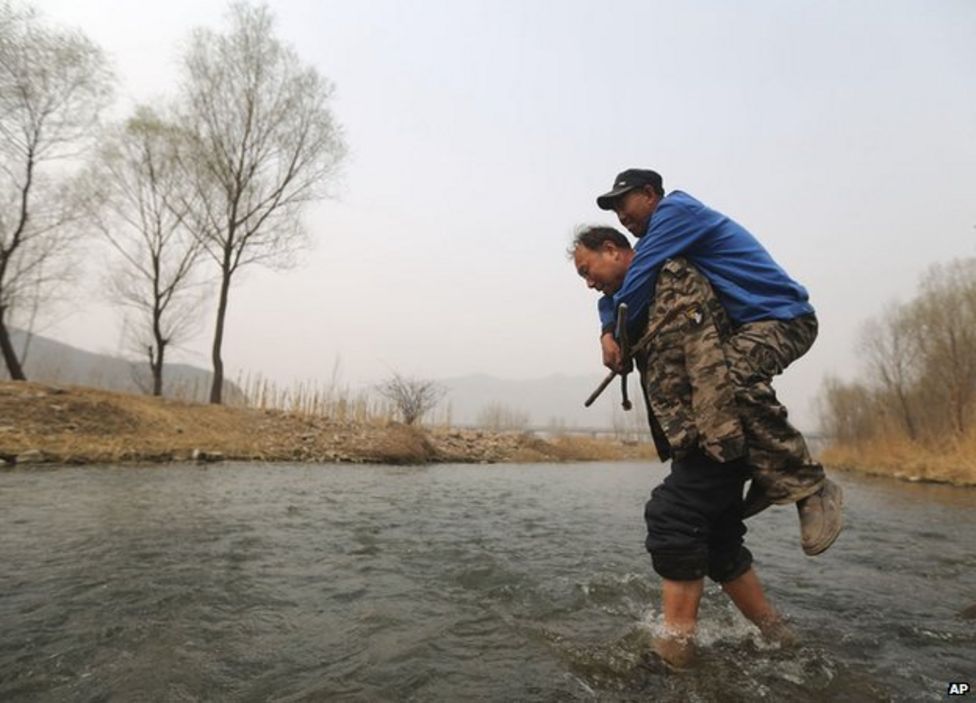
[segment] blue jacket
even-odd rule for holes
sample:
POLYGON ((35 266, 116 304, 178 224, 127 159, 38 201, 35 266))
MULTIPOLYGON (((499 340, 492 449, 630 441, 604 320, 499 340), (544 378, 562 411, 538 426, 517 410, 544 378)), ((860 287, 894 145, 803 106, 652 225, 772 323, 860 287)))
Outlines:
POLYGON ((598 306, 603 331, 614 328, 617 305, 624 301, 628 307, 628 317, 635 327, 644 323, 655 288, 658 272, 666 260, 682 255, 699 269, 709 281, 733 322, 737 324, 768 319, 787 320, 814 312, 805 289, 789 277, 751 233, 723 214, 709 208, 683 191, 673 191, 661 200, 652 216, 646 233, 636 243, 634 256, 621 287, 613 296, 602 296, 598 306))

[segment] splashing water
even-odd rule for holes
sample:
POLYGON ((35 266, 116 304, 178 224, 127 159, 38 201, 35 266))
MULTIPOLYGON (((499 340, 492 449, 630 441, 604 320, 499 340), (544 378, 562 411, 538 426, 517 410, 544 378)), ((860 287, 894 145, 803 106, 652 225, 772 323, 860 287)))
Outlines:
POLYGON ((942 700, 947 681, 972 679, 976 634, 967 613, 976 592, 976 491, 843 476, 848 526, 834 548, 812 560, 800 551, 795 512, 778 508, 749 521, 748 543, 769 596, 789 618, 801 641, 793 648, 769 642, 735 610, 717 585, 706 587, 696 639, 700 661, 688 672, 672 673, 649 655, 660 626, 660 584, 643 549, 642 505, 665 469, 640 464, 379 467, 226 465, 204 468, 196 466, 64 468, 0 472, 0 700, 468 700, 571 701, 942 700))

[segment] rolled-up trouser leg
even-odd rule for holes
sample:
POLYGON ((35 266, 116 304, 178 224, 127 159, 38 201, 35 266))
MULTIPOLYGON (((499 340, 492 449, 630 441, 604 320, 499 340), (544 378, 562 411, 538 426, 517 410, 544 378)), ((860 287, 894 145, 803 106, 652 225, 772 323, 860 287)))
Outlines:
POLYGON ((647 527, 646 548, 650 553, 654 570, 664 578, 676 581, 696 580, 706 575, 719 582, 731 581, 744 573, 752 565, 752 554, 742 545, 746 529, 742 519, 742 488, 750 473, 750 467, 742 460, 720 463, 699 452, 693 452, 687 456, 673 461, 670 474, 653 492, 645 507, 645 519, 647 527))
POLYGON ((771 320, 748 323, 739 327, 725 345, 727 361, 736 390, 736 398, 749 447, 749 461, 754 469, 754 478, 772 502, 782 504, 795 502, 818 491, 826 479, 821 465, 813 461, 803 436, 788 420, 787 410, 777 399, 770 380, 810 348, 817 335, 816 316, 809 315, 786 321, 771 320))

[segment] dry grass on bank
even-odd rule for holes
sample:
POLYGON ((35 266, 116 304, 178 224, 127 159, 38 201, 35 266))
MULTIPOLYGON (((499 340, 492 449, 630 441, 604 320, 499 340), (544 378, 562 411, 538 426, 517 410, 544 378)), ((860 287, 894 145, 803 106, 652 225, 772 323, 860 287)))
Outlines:
POLYGON ((880 438, 854 443, 839 443, 832 445, 820 453, 820 460, 829 466, 841 469, 854 470, 870 474, 891 476, 907 480, 943 482, 963 486, 976 486, 976 433, 964 438, 945 441, 938 449, 901 438, 880 438))
POLYGON ((43 459, 70 463, 179 460, 191 458, 195 449, 229 458, 249 460, 350 460, 355 457, 365 461, 424 461, 430 452, 422 437, 401 425, 374 429, 367 443, 355 430, 355 423, 293 416, 283 412, 186 403, 178 401, 78 387, 52 387, 39 384, 0 383, 0 454, 18 456, 25 452, 41 452, 43 459))
POLYGON ((652 457, 653 449, 648 445, 624 445, 613 440, 565 437, 550 441, 522 433, 502 433, 444 428, 432 429, 415 428, 389 422, 368 422, 268 409, 236 408, 199 404, 71 386, 57 387, 34 383, 0 382, 0 458, 9 463, 42 462, 76 463, 186 460, 198 455, 244 460, 329 462, 369 462, 392 463, 606 460, 652 457))

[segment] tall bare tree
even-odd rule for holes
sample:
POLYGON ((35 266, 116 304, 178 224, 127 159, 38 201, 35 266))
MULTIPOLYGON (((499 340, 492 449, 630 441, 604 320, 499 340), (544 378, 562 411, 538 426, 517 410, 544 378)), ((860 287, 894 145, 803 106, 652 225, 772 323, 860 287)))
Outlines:
POLYGON ((91 142, 101 109, 110 101, 112 81, 102 51, 80 32, 50 28, 30 9, 18 9, 8 3, 0 4, 0 351, 12 379, 24 380, 23 368, 11 343, 8 327, 10 316, 18 307, 29 307, 33 296, 43 296, 66 277, 64 268, 58 265, 74 238, 69 226, 84 216, 83 199, 76 193, 81 184, 71 179, 69 164, 91 142))
POLYGON ((133 324, 128 326, 139 350, 147 354, 151 373, 153 395, 162 395, 165 352, 170 345, 188 337, 197 321, 200 298, 193 273, 201 251, 200 241, 183 226, 186 205, 194 200, 187 192, 178 156, 183 137, 182 132, 165 121, 148 107, 139 107, 132 118, 112 131, 102 143, 97 173, 103 190, 103 201, 96 218, 100 231, 118 253, 121 265, 113 268, 108 278, 115 298, 135 313, 133 324))
POLYGON ((927 381, 941 389, 949 414, 950 425, 957 434, 963 434, 968 427, 976 398, 976 259, 965 259, 931 267, 923 279, 920 294, 912 305, 918 344, 925 359, 924 375, 927 381))
POLYGON ((255 262, 279 268, 291 264, 293 254, 306 243, 299 212, 306 203, 324 197, 346 149, 329 105, 333 87, 314 68, 303 64, 293 50, 273 35, 273 16, 266 7, 235 2, 229 10, 230 30, 224 35, 202 28, 193 33, 183 60, 184 76, 181 88, 182 121, 192 137, 193 151, 184 163, 197 195, 188 210, 187 221, 220 270, 217 314, 212 350, 214 373, 210 401, 220 404, 224 368, 221 354, 229 293, 233 277, 241 267, 255 262))

